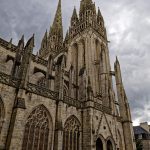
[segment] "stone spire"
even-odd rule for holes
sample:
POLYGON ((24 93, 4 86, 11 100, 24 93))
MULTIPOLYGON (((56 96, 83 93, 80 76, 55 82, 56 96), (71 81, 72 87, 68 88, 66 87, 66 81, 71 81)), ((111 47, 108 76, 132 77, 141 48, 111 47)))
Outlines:
POLYGON ((57 5, 57 10, 55 16, 52 27, 51 28, 51 32, 50 30, 51 34, 52 34, 56 32, 58 33, 56 34, 62 35, 63 33, 62 20, 61 4, 61 0, 59 0, 58 7, 57 5))
POLYGON ((63 43, 63 32, 62 19, 61 4, 61 0, 59 0, 55 16, 52 26, 50 27, 50 31, 48 39, 48 45, 49 43, 48 47, 49 51, 52 51, 54 53, 59 53, 57 52, 61 51, 63 43))
POLYGON ((46 54, 47 56, 48 50, 48 44, 47 46, 48 42, 47 29, 46 31, 43 38, 41 43, 41 47, 39 51, 39 56, 43 58, 45 57, 46 54))

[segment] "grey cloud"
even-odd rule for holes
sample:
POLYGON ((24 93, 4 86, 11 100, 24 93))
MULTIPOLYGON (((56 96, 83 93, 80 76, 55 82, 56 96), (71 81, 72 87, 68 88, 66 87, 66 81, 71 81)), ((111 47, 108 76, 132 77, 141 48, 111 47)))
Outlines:
MULTIPOLYGON (((107 29, 108 34, 108 38, 111 42, 109 45, 111 59, 112 69, 113 71, 113 63, 115 60, 115 56, 118 55, 120 61, 124 83, 128 97, 131 107, 132 116, 134 121, 150 121, 150 66, 150 60, 149 62, 150 54, 150 13, 150 2, 146 0, 136 0, 132 1, 130 0, 107 0, 103 1, 95 0, 97 6, 99 6, 102 12, 105 22, 107 29)), ((16 0, 14 1, 10 0, 1 0, 0 9, 0 36, 7 40, 13 37, 15 45, 21 36, 21 35, 25 33, 26 41, 34 32, 36 36, 36 44, 35 53, 40 46, 40 42, 43 36, 46 29, 50 30, 49 29, 51 23, 52 24, 57 5, 57 0, 16 0)), ((62 0, 63 14, 63 18, 64 34, 66 31, 70 23, 70 18, 75 5, 79 11, 79 6, 80 0, 62 0)))

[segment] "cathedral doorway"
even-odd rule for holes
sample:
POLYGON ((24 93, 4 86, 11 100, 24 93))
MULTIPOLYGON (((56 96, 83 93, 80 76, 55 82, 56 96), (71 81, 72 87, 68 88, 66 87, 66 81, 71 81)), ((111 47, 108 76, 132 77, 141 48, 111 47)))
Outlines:
POLYGON ((49 140, 52 134, 52 121, 48 111, 47 110, 43 105, 39 105, 32 111, 28 118, 26 122, 25 128, 23 141, 22 150, 46 150, 51 149, 50 144, 51 144, 50 140, 49 140))
POLYGON ((100 138, 98 138, 96 142, 96 150, 103 150, 103 144, 100 138))
POLYGON ((113 148, 112 144, 110 140, 108 140, 107 143, 107 150, 113 150, 113 148))

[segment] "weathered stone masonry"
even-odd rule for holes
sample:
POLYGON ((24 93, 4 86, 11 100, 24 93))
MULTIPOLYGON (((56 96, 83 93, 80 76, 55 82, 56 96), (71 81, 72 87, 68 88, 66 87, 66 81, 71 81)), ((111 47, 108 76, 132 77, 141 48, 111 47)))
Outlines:
POLYGON ((92 0, 81 0, 79 15, 74 7, 69 29, 64 40, 63 36, 62 17, 61 8, 61 0, 59 1, 54 21, 49 32, 46 31, 42 40, 39 54, 33 55, 34 41, 34 34, 25 45, 24 40, 24 35, 19 41, 17 46, 12 44, 12 40, 8 42, 0 38, 0 149, 13 150, 135 150, 134 139, 130 110, 127 98, 122 81, 120 65, 117 58, 114 67, 114 71, 111 70, 109 55, 107 36, 103 18, 99 8, 96 12, 96 7, 92 0), (112 76, 115 77, 117 93, 116 96, 113 87, 112 76))

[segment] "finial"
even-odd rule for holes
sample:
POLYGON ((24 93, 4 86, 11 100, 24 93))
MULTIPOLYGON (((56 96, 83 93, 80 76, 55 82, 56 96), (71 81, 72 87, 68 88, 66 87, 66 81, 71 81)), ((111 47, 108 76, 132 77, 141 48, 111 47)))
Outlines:
POLYGON ((69 36, 69 34, 68 30, 67 30, 65 38, 65 41, 68 40, 69 36))
POLYGON ((35 34, 33 34, 31 38, 28 40, 26 45, 25 48, 30 47, 32 47, 33 49, 34 45, 34 38, 35 34))
POLYGON ((21 38, 21 41, 24 41, 24 33, 21 38))
POLYGON ((98 16, 101 16, 100 8, 98 6, 98 16))
POLYGON ((119 61, 117 55, 116 57, 116 63, 120 64, 119 63, 119 61))
POLYGON ((8 44, 8 48, 11 48, 12 46, 12 38, 11 38, 8 44))
POLYGON ((116 61, 118 61, 118 57, 116 55, 116 61))
POLYGON ((47 29, 46 29, 43 39, 47 39, 47 29))
POLYGON ((73 15, 72 13, 72 18, 78 18, 76 8, 74 5, 73 15))
POLYGON ((11 38, 9 43, 12 43, 12 38, 11 38))

